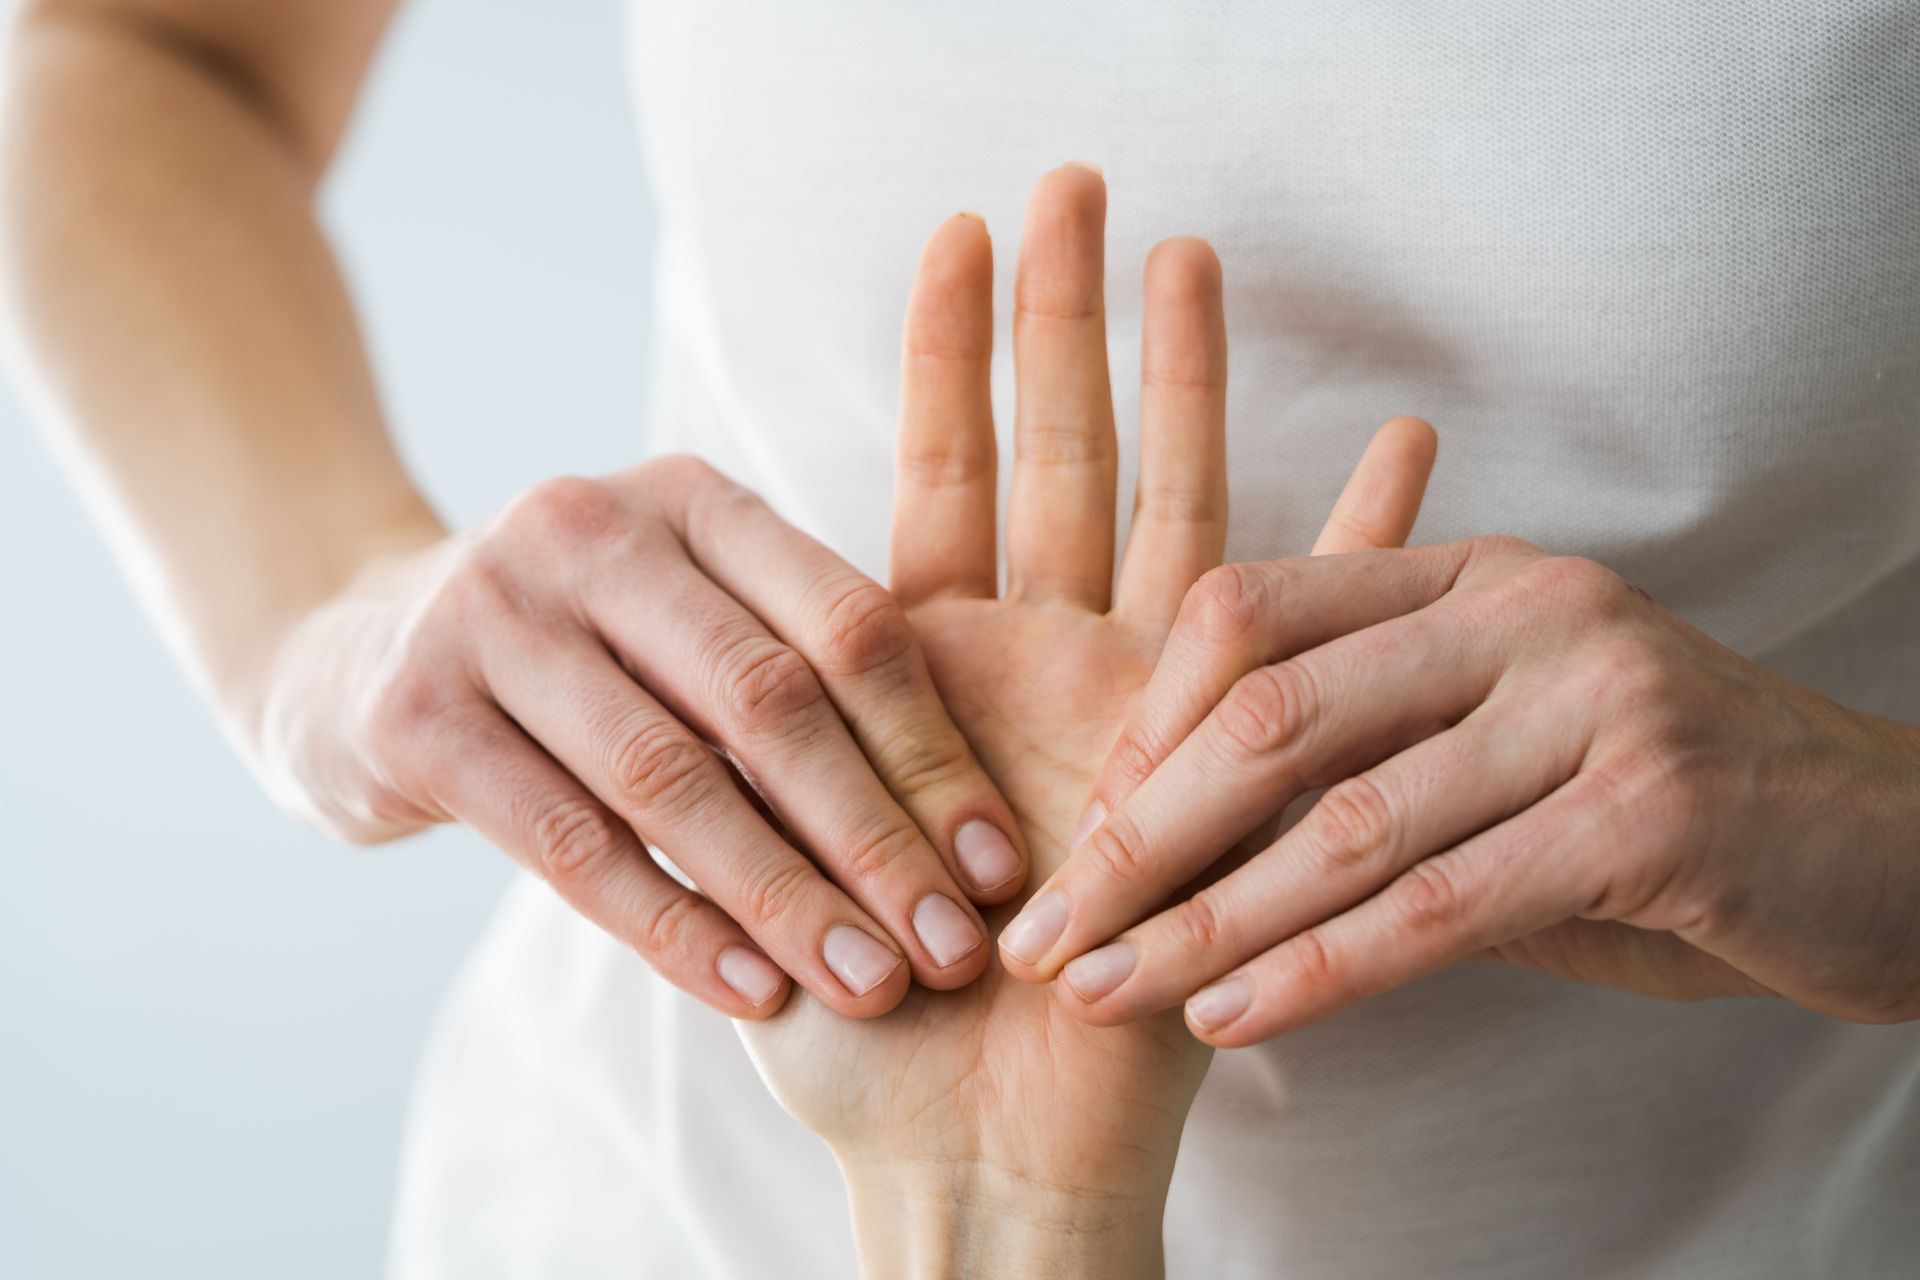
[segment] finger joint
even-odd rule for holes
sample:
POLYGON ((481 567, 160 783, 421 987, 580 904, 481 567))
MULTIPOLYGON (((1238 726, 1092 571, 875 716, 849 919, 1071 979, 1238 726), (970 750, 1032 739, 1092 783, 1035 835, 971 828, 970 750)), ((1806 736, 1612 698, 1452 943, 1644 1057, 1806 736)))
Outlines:
POLYGON ((816 674, 797 651, 769 638, 742 644, 726 680, 722 702, 729 724, 745 737, 786 736, 820 709, 825 696, 816 674))
POLYGON ((1308 700, 1299 668, 1291 663, 1258 668, 1241 677, 1214 711, 1217 725, 1231 753, 1248 760, 1261 760, 1287 748, 1297 740, 1305 720, 1308 700))
POLYGON ((905 614, 892 595, 876 583, 862 579, 839 594, 825 611, 824 635, 818 652, 821 668, 833 674, 864 675, 897 665, 913 649, 913 635, 905 614))
POLYGON ((583 801, 566 801, 548 807, 536 819, 532 836, 541 871, 551 883, 577 883, 593 879, 598 867, 620 846, 618 836, 606 816, 596 807, 583 801))
POLYGON ((697 795, 705 791, 710 771, 716 766, 708 749, 679 727, 657 720, 620 735, 611 750, 608 771, 618 793, 640 814, 652 816, 670 816, 683 813, 697 795))

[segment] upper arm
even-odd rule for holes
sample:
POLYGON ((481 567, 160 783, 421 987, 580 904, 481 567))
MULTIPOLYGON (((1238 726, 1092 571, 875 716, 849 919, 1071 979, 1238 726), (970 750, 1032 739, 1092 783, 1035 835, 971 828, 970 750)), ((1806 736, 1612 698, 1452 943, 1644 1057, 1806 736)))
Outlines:
POLYGON ((79 25, 149 43, 189 63, 255 108, 315 170, 323 169, 339 144, 380 39, 400 0, 27 0, 18 18, 22 24, 48 22, 79 25))

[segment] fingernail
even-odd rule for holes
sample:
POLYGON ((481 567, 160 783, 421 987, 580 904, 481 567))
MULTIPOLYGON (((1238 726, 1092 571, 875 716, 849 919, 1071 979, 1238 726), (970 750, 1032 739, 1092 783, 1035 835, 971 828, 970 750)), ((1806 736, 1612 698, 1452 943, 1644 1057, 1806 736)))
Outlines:
POLYGON ((955 216, 962 218, 971 219, 984 225, 985 220, 982 214, 969 210, 959 211, 955 216))
POLYGON ((1101 999, 1122 984, 1132 973, 1136 964, 1136 950, 1130 942, 1120 941, 1095 950, 1077 958, 1065 967, 1063 977, 1078 996, 1089 1002, 1101 999))
POLYGON ((721 952, 715 967, 723 981, 751 1005, 760 1006, 775 995, 782 984, 783 974, 772 962, 758 952, 740 947, 731 947, 721 952))
POLYGON ((1104 176, 1103 171, 1098 165, 1088 162, 1075 160, 1067 162, 1067 166, 1087 170, 1099 176, 1104 176))
POLYGON ((1107 815, 1107 808, 1097 800, 1091 804, 1082 817, 1069 842, 1068 848, 1070 853, 1081 845, 1104 821, 1107 815))
POLYGON ((929 894, 915 906, 912 918, 913 926, 918 937, 940 967, 948 967, 972 952, 984 941, 984 935, 971 917, 951 899, 939 894, 929 894))
POLYGON ((863 995, 886 980, 904 960, 863 930, 852 926, 840 925, 829 931, 823 943, 823 959, 853 996, 863 995))
POLYGON ((1250 1003, 1251 993, 1251 982, 1243 976, 1235 976, 1203 989, 1188 1000, 1185 1007, 1187 1015, 1204 1029, 1213 1030, 1228 1024, 1244 1013, 1250 1003))
POLYGON ((1008 925, 1000 939, 1001 948, 1028 965, 1040 960, 1058 939, 1064 928, 1067 912, 1066 900, 1059 893, 1050 891, 1041 894, 1029 902, 1013 922, 1008 925))
POLYGON ((961 867, 976 888, 983 891, 1002 886, 1020 873, 1022 863, 1019 855, 1006 835, 985 819, 974 819, 962 825, 954 836, 955 855, 961 867))

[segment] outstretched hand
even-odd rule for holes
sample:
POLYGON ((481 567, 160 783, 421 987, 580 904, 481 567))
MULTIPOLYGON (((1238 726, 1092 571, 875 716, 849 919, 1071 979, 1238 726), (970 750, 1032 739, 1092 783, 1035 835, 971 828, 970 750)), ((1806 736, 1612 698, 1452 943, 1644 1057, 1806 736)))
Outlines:
MULTIPOLYGON (((1087 790, 1148 679, 1188 589, 1222 557, 1228 515, 1224 444, 1226 349, 1218 261, 1202 241, 1165 241, 1146 263, 1138 488, 1127 551, 1114 576, 1116 441, 1106 355, 1102 239, 1106 190, 1095 172, 1072 165, 1043 177, 1031 196, 1015 289, 1016 449, 1002 595, 995 527, 997 466, 988 374, 992 345, 990 244, 983 223, 961 215, 940 226, 924 255, 907 314, 892 576, 947 706, 1013 808, 1041 876, 1064 862, 1087 790)), ((761 1071, 787 1109, 830 1142, 848 1175, 863 1251, 870 1260, 935 1201, 996 1205, 999 1225, 1106 1218, 1098 1241, 1080 1239, 1072 1254, 1082 1273, 1096 1273, 1109 1246, 1135 1251, 1104 1271, 1126 1275, 1144 1259, 1129 1227, 1147 1221, 1154 1232, 1182 1125, 1209 1054, 1170 1013, 1109 1031, 1078 1023, 1040 990, 1010 981, 996 965, 963 991, 914 990, 891 1015, 857 1024, 799 993, 778 1017, 740 1027, 761 1071)), ((1337 508, 1322 550, 1401 542, 1411 525, 1432 459, 1431 429, 1406 418, 1383 428, 1337 508)))

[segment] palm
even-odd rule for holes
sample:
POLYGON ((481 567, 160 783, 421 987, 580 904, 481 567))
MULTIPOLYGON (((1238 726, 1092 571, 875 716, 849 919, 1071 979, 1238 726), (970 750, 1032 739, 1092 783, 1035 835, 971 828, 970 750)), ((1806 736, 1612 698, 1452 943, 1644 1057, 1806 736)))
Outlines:
MULTIPOLYGON (((984 226, 963 215, 948 220, 928 244, 907 313, 892 578, 948 710, 1011 805, 1029 847, 1029 889, 1060 868, 1098 774, 1145 687, 1188 588, 1222 559, 1226 530, 1226 340, 1218 260, 1201 241, 1164 242, 1149 259, 1144 280, 1139 486, 1124 555, 1115 567, 1116 448, 1102 309, 1104 187, 1090 169, 1067 167, 1043 177, 1030 204, 1015 292, 1016 443, 1004 548, 997 546, 997 463, 990 376, 992 261, 984 226)), ((972 1162, 1074 1191, 1164 1195, 1181 1129, 1212 1052, 1189 1034, 1178 1009, 1106 1029, 1078 1020, 1048 987, 1012 980, 997 958, 975 982, 955 991, 912 990, 892 1013, 862 1023, 843 1018, 799 990, 774 1017, 740 1026, 761 1073, 786 1107, 838 1151, 905 1167, 930 1160, 972 1162)), ((1405 469, 1382 454, 1364 483, 1357 474, 1338 527, 1407 526, 1405 469)), ((993 934, 1013 918, 1018 900, 985 913, 993 934)))
MULTIPOLYGON (((799 990, 779 1016, 741 1027, 751 1053, 787 1109, 830 1142, 851 1131, 888 1133, 901 1155, 975 1158, 993 1153, 952 1149, 977 1141, 990 1115, 994 1132, 1019 1135, 1070 1129, 1092 1145, 1173 1144, 1212 1051, 1189 1036, 1176 1010, 1118 1028, 1092 1028, 1070 1016, 1044 988, 1014 981, 995 963, 976 983, 954 993, 914 989, 893 1013, 867 1022, 851 1023, 799 990)), ((1158 646, 1107 617, 1051 602, 935 598, 913 608, 913 620, 948 706, 1015 810, 1033 853, 1033 885, 1058 866, 1096 773, 1151 670, 1158 646)), ((1018 905, 1006 904, 987 916, 996 932, 1018 905)))

